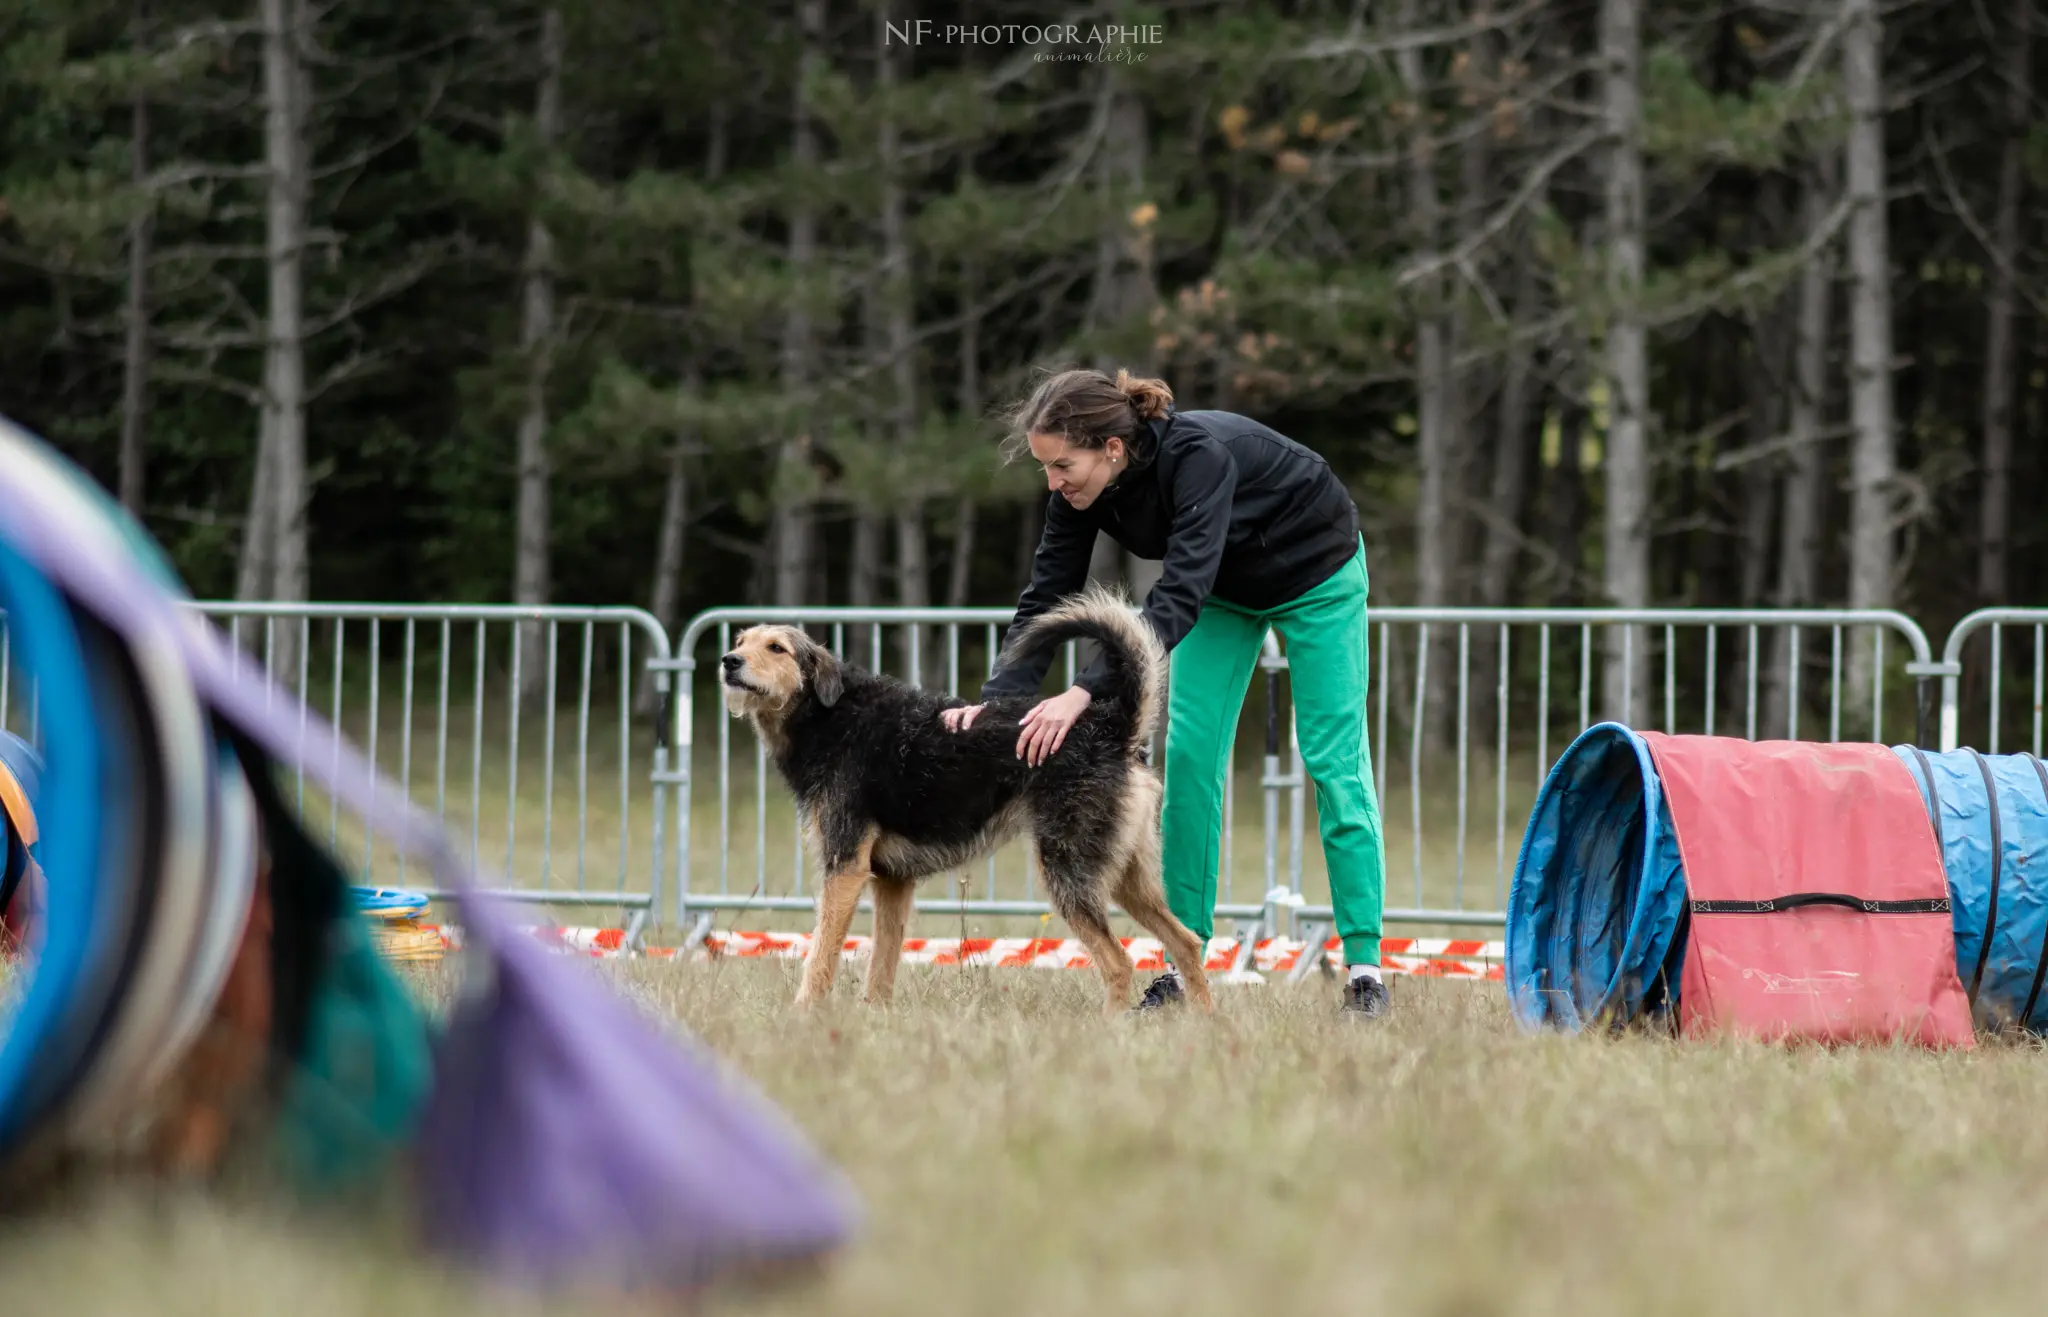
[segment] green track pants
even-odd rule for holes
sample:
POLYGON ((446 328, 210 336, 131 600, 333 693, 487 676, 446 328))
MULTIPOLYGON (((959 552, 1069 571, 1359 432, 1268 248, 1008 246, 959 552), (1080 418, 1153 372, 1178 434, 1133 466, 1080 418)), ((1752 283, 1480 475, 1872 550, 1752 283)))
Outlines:
POLYGON ((1378 965, 1384 888, 1382 822, 1374 786, 1367 727, 1367 698, 1370 670, 1367 620, 1368 576, 1363 541, 1356 556, 1328 580, 1285 606, 1259 614, 1209 598, 1195 625, 1171 653, 1162 827, 1164 884, 1172 912, 1204 940, 1212 936, 1217 889, 1225 777, 1242 704, 1269 625, 1285 642, 1300 750, 1313 783, 1337 929, 1348 965, 1378 965))

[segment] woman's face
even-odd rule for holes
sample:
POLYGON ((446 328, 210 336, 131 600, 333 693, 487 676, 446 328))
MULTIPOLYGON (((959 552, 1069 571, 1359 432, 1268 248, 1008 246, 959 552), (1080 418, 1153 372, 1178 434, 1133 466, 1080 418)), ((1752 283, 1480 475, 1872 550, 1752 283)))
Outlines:
POLYGON ((1126 455, 1123 439, 1110 437, 1102 449, 1086 449, 1073 446, 1063 437, 1033 432, 1028 438, 1030 450, 1045 472, 1050 492, 1061 495, 1077 510, 1086 510, 1124 467, 1126 455))

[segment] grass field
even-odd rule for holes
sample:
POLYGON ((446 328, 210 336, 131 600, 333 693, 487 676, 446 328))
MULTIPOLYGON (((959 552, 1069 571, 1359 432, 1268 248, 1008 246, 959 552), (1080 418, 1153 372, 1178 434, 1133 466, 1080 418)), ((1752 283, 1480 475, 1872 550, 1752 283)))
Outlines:
MULTIPOLYGON (((793 964, 604 965, 636 1000, 692 1029, 782 1104, 854 1180, 869 1214, 861 1240, 820 1279, 783 1294, 724 1297, 715 1311, 783 1314, 1344 1313, 1508 1314, 2036 1312, 2041 1284, 2033 1245, 2048 1222, 2048 1128, 2038 1121, 2041 1054, 2004 1044, 1966 1055, 1679 1044, 1663 1038, 1524 1038, 1509 1026, 1497 988, 1397 980, 1394 1016, 1377 1026, 1336 1018, 1326 986, 1228 988, 1219 1018, 1100 1021, 1091 974, 909 968, 889 1012, 861 1008, 845 978, 833 1005, 809 1018, 787 1013, 793 964)), ((63 1210, 0 1230, 0 1285, 10 1317, 240 1313, 464 1316, 520 1310, 405 1255, 402 1216, 346 1221, 291 1215, 254 1189, 212 1197, 97 1186, 63 1210)), ((534 1311, 595 1312, 600 1306, 556 1303, 534 1311)))
MULTIPOLYGON (((906 967, 894 1010, 865 1011, 844 979, 834 1006, 807 1018, 789 1014, 792 962, 597 964, 637 1001, 702 1037, 787 1109, 851 1177, 868 1205, 861 1241, 816 1283, 763 1298, 723 1297, 718 1311, 786 1314, 1408 1312, 1464 1317, 1495 1313, 2032 1312, 2040 1305, 2031 1243, 2047 1223, 2048 1133, 2035 1122, 2041 1052, 2001 1043, 1967 1056, 1519 1035, 1494 986, 1397 980, 1394 1017, 1376 1026, 1337 1018, 1328 984, 1227 989, 1218 1020, 1100 1021, 1092 974, 906 967)), ((206 1193, 86 1181, 53 1210, 0 1222, 0 1310, 12 1317, 242 1313, 460 1316, 526 1311, 413 1257, 402 1212, 303 1215, 252 1183, 206 1193)), ((445 803, 453 833, 478 836, 481 859, 523 885, 575 886, 579 742, 573 710, 558 717, 554 765, 530 721, 514 754, 497 710, 474 741, 470 709, 450 718, 445 803)), ((645 733, 622 762, 614 721, 587 742, 586 885, 645 888, 651 866, 645 733)), ((1407 761, 1388 764, 1389 904, 1443 904, 1457 895, 1455 761, 1424 766, 1420 893, 1407 761)), ((1465 902, 1495 905, 1495 766, 1469 764, 1465 902)), ((730 803, 728 881, 744 892, 755 884, 752 746, 738 731, 730 803)), ((716 885, 715 720, 700 723, 691 876, 699 891, 716 885)), ((1241 758, 1232 859, 1238 900, 1257 899, 1264 855, 1255 767, 1241 758)), ((770 893, 792 890, 788 799, 771 787, 761 825, 770 893)), ((1534 785, 1534 751, 1518 748, 1507 776, 1503 858, 1510 867, 1534 785)), ((430 710, 413 717, 412 797, 433 808, 438 730, 430 710)), ((345 860, 379 882, 399 880, 395 855, 368 851, 347 817, 333 825, 345 860)), ((1305 821, 1304 891, 1325 892, 1311 796, 1305 821)), ((378 762, 396 776, 403 723, 387 709, 378 726, 378 762)), ((748 913, 719 923, 753 928, 804 921, 748 913)), ((1023 895, 1021 862, 1007 858, 1001 895, 1023 895)), ((309 790, 309 820, 324 837, 328 815, 309 790)), ((956 933, 955 920, 924 920, 921 932, 956 933)), ((535 1312, 601 1311, 562 1301, 535 1312)), ((578 923, 613 915, 557 909, 578 923)))

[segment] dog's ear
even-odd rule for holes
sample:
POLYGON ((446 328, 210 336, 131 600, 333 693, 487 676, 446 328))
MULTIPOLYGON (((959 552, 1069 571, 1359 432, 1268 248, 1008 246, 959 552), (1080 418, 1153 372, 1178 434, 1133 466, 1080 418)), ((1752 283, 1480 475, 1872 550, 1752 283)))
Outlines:
POLYGON ((842 665, 837 657, 828 649, 811 641, 804 648, 804 666, 810 679, 814 696, 823 707, 832 708, 842 696, 844 686, 842 665))

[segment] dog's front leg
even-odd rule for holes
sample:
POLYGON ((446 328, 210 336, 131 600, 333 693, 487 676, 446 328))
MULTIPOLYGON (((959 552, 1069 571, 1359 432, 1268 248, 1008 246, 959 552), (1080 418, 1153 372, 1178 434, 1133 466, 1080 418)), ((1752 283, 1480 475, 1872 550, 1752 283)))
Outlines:
POLYGON ((804 1007, 829 997, 849 927, 862 891, 871 877, 872 831, 849 851, 829 846, 821 848, 826 857, 826 874, 817 903, 817 920, 801 983, 795 1002, 804 1007))

